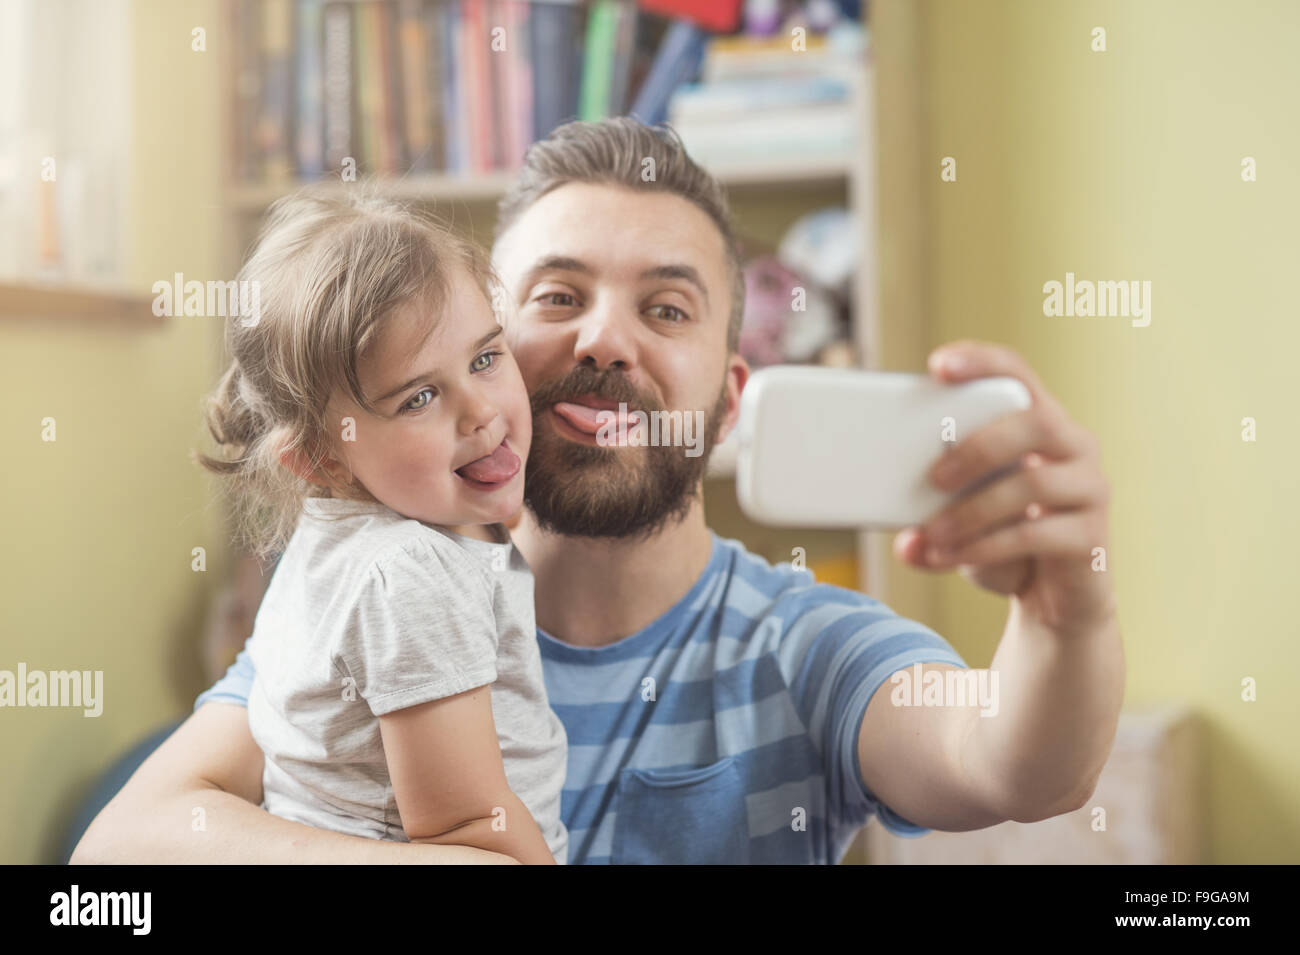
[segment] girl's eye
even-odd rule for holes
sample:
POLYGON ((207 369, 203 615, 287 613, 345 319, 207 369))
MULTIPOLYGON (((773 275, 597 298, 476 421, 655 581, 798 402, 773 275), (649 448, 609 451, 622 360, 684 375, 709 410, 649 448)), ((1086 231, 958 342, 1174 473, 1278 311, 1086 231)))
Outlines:
POLYGON ((404 410, 420 410, 431 402, 433 395, 432 389, 428 388, 424 388, 417 392, 415 396, 405 405, 404 410), (422 402, 418 401, 422 395, 429 395, 428 399, 422 402))
POLYGON ((666 310, 671 314, 667 316, 661 314, 660 317, 666 317, 674 323, 678 323, 686 321, 687 317, 683 311, 675 306, 663 304, 651 306, 651 311, 660 310, 666 310))
POLYGON ((492 361, 487 365, 478 366, 477 364, 481 359, 497 357, 502 355, 502 351, 489 351, 477 356, 471 366, 474 371, 483 371, 492 366, 492 361))
POLYGON ((542 303, 558 307, 571 307, 577 303, 574 297, 568 293, 558 292, 548 293, 539 297, 538 301, 542 303), (561 299, 566 301, 555 301, 561 299))

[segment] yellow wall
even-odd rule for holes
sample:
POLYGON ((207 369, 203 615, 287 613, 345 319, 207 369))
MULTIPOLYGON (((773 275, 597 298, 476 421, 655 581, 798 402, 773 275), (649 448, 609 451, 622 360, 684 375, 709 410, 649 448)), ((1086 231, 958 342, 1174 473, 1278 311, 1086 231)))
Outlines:
MULTIPOLYGON (((1 710, 0 862, 55 862, 68 818, 91 783, 121 752, 149 731, 186 711, 205 684, 197 645, 210 587, 219 577, 225 555, 208 481, 183 455, 201 436, 199 400, 217 372, 214 320, 175 318, 163 324, 105 328, 92 323, 0 321, 4 408, 0 423, 5 492, 0 498, 5 545, 0 551, 0 668, 103 670, 105 712, 96 719, 66 708, 1 710), (208 548, 207 574, 191 572, 190 550, 197 545, 208 548), (41 441, 41 419, 55 417, 57 441, 41 441)), ((134 137, 128 190, 132 220, 128 242, 131 284, 147 296, 152 282, 178 271, 199 279, 216 278, 221 240, 215 198, 221 156, 217 118, 219 25, 214 2, 180 5, 156 0, 132 5, 134 137), (190 29, 207 26, 209 53, 190 52, 190 29)))
MULTIPOLYGON (((1128 663, 1127 703, 1186 699, 1200 712, 1207 739, 1210 863, 1300 862, 1300 694, 1300 630, 1292 603, 1300 534, 1295 359, 1300 347, 1293 287, 1300 254, 1300 126, 1298 118, 1300 6, 1286 1, 1226 5, 1206 0, 1074 3, 929 1, 919 6, 913 65, 923 71, 918 154, 924 171, 914 213, 925 221, 918 293, 930 301, 930 345, 965 336, 1006 342, 1022 352, 1075 417, 1098 434, 1113 490, 1110 564, 1119 596, 1128 663), (1125 318, 1045 318, 1043 284, 1071 271, 1080 279, 1152 281, 1151 324, 1137 329, 1125 318), (958 159, 958 181, 940 182, 939 163, 945 155, 958 159), (1106 28, 1108 51, 1090 52, 1091 29, 1106 28), (1258 420, 1258 442, 1241 441, 1241 419, 1258 420), (1242 182, 1241 160, 1256 157, 1259 181, 1242 182), (1244 677, 1258 681, 1258 702, 1240 700, 1244 677)), ((972 665, 988 665, 1005 617, 1005 603, 952 576, 938 585, 933 625, 954 640, 972 665)), ((902 590, 918 587, 915 571, 897 570, 902 590)))
MULTIPOLYGON (((1206 2, 1046 4, 928 1, 918 6, 921 185, 915 208, 924 253, 917 270, 930 344, 966 335, 1005 341, 1022 350, 1076 417, 1099 433, 1114 492, 1111 554, 1128 650, 1128 700, 1188 699, 1206 716, 1213 863, 1300 861, 1300 763, 1293 737, 1300 710, 1290 682, 1300 669, 1295 616, 1285 602, 1298 563, 1288 543, 1300 536, 1293 488, 1300 455, 1287 433, 1295 377, 1284 365, 1300 344, 1286 282, 1297 266, 1300 135, 1295 119, 1300 70, 1294 52, 1300 9, 1284 2, 1233 7, 1206 2), (1049 319, 1042 316, 1042 284, 1071 270, 1082 278, 1152 280, 1153 323, 1138 330, 1122 319, 1049 319), (1249 154, 1259 161, 1260 182, 1240 182, 1240 159, 1249 154), (939 182, 939 157, 958 158, 958 182, 939 182), (1089 31, 1107 27, 1109 52, 1089 53, 1089 31), (1240 418, 1259 420, 1259 442, 1240 442, 1240 418), (1243 676, 1259 680, 1259 702, 1239 701, 1243 676)), ((0 862, 52 861, 67 817, 88 785, 124 748, 167 719, 184 714, 205 684, 196 637, 225 553, 210 482, 179 453, 200 439, 199 400, 218 370, 217 330, 201 319, 172 319, 162 327, 113 330, 0 321, 5 413, 0 416, 6 491, 0 499, 7 546, 0 548, 0 668, 103 669, 107 710, 96 721, 62 710, 5 710, 0 735, 0 862), (40 442, 39 422, 49 414, 58 420, 58 442, 40 442), (206 575, 189 570, 193 546, 209 549, 206 575)), ((214 0, 184 5, 141 0, 132 9, 135 130, 130 183, 132 280, 141 290, 178 270, 197 278, 221 277, 219 102, 223 29, 214 0), (207 28, 208 53, 190 52, 189 30, 207 28)), ((953 577, 932 587, 940 600, 925 620, 953 639, 972 664, 987 665, 1004 619, 1006 605, 953 577)), ((929 593, 920 574, 897 567, 898 590, 929 593)), ((885 195, 881 207, 896 218, 907 209, 885 195)))

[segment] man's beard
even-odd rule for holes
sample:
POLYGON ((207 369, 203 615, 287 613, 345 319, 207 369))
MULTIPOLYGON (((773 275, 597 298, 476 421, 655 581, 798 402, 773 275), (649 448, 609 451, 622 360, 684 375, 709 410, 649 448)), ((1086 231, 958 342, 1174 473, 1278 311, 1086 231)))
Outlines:
MULTIPOLYGON (((726 411, 727 401, 725 381, 713 408, 707 412, 702 434, 696 434, 698 456, 687 456, 687 446, 667 443, 661 430, 659 446, 589 446, 572 441, 557 433, 550 408, 558 402, 589 395, 627 404, 629 413, 640 410, 649 418, 652 412, 664 410, 646 396, 640 395, 622 373, 600 373, 586 365, 578 365, 564 378, 544 385, 532 394, 533 432, 525 479, 524 503, 542 530, 569 536, 596 538, 646 538, 686 516, 697 493, 726 411)), ((682 410, 683 421, 695 412, 682 410)))

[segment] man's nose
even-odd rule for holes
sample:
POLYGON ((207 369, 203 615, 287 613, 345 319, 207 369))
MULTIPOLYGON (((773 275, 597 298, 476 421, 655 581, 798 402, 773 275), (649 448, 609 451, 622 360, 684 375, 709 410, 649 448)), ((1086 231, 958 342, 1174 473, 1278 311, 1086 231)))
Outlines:
POLYGON ((609 303, 590 310, 581 318, 574 345, 574 360, 579 363, 594 364, 598 370, 616 367, 626 370, 634 366, 635 335, 635 318, 624 315, 620 309, 609 303))

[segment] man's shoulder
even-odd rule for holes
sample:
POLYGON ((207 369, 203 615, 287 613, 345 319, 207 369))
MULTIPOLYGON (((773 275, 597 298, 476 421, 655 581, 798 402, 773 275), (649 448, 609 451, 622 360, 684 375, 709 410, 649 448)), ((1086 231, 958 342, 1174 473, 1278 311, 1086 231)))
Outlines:
POLYGON ((789 626, 811 614, 816 619, 826 623, 841 616, 869 611, 891 617, 897 616, 888 607, 870 595, 831 583, 820 582, 796 553, 790 561, 773 562, 751 551, 740 541, 715 534, 719 547, 724 549, 723 572, 726 576, 725 587, 720 590, 728 607, 751 619, 778 617, 789 626))
POLYGON ((723 565, 731 581, 754 592, 776 599, 806 598, 810 596, 829 602, 841 602, 851 605, 883 605, 870 595, 835 584, 818 581, 807 565, 805 556, 802 552, 791 555, 791 560, 774 563, 763 556, 750 551, 741 541, 723 537, 714 532, 719 546, 723 548, 726 556, 723 565))

